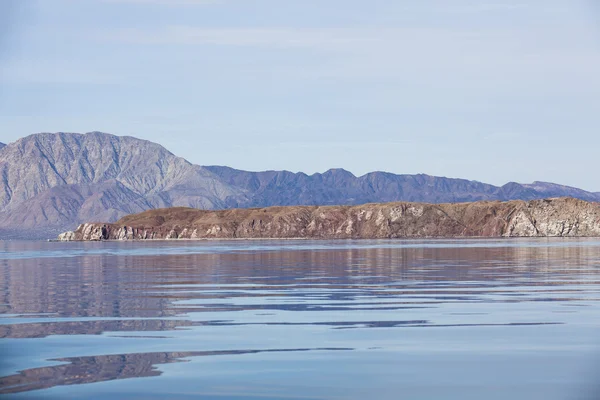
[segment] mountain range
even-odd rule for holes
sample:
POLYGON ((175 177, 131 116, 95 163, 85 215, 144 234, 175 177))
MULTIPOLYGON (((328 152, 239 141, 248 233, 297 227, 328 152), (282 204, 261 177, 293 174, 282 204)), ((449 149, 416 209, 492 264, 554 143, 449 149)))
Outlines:
POLYGON ((357 177, 342 168, 310 175, 285 171, 248 172, 222 166, 199 166, 173 154, 158 144, 131 137, 121 137, 100 132, 80 133, 35 133, 6 145, 0 143, 0 239, 17 238, 50 238, 65 230, 72 230, 80 223, 98 221, 114 222, 125 215, 150 209, 180 206, 207 209, 262 207, 278 205, 353 205, 375 202, 404 201, 438 203, 489 200, 529 200, 553 197, 572 197, 590 201, 600 201, 600 194, 557 184, 541 182, 522 184, 512 182, 500 187, 475 181, 424 175, 400 175, 384 172, 373 172, 357 177))

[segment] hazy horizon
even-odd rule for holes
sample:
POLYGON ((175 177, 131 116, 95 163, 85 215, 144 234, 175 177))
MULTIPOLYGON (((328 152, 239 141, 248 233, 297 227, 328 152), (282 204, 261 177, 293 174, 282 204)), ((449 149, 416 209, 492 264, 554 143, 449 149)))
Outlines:
POLYGON ((510 182, 551 182, 600 192, 600 178, 589 172, 598 169, 600 85, 596 72, 600 69, 600 12, 594 1, 471 0, 414 2, 386 0, 371 1, 173 0, 8 1, 0 3, 0 142, 9 143, 36 132, 103 132, 153 141, 193 163, 201 165, 224 165, 241 170, 286 170, 310 174, 340 167, 358 176, 373 171, 453 177, 500 185, 510 182))

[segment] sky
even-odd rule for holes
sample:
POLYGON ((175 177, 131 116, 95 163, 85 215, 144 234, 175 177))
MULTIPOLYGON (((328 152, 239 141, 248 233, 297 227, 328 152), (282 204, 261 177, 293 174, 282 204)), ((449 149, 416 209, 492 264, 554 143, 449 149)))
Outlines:
POLYGON ((600 192, 600 4, 594 0, 189 0, 1 0, 0 5, 0 142, 8 143, 35 132, 105 132, 138 137, 160 143, 174 153, 200 165, 224 165, 247 170, 283 169, 311 173, 342 167, 358 175, 377 170, 466 178, 499 185, 512 181, 527 183, 538 179, 600 192))

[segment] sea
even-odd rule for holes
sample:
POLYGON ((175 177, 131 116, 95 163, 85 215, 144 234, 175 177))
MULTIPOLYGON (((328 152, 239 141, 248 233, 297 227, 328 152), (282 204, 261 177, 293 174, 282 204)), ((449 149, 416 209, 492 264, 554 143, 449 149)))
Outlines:
POLYGON ((600 400, 600 239, 536 239, 397 240, 286 240, 81 242, 0 241, 0 398, 31 399, 494 399, 600 400))

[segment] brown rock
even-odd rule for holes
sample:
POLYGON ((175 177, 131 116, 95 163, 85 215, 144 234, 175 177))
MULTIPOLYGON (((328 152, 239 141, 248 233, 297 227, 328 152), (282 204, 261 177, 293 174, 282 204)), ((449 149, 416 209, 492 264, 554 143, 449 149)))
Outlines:
POLYGON ((357 206, 298 206, 210 211, 187 208, 173 208, 152 210, 124 217, 115 224, 101 223, 88 223, 80 225, 75 232, 67 232, 59 236, 59 240, 111 240, 278 238, 344 239, 375 238, 483 237, 507 237, 600 236, 600 204, 569 198, 556 198, 543 200, 499 202, 495 201, 487 202, 434 204, 401 202, 368 204, 357 206))

